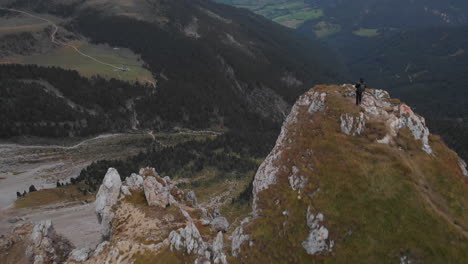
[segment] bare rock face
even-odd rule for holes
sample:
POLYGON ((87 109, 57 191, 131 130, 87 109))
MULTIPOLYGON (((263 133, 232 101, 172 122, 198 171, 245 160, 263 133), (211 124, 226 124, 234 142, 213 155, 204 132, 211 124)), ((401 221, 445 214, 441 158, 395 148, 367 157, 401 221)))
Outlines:
POLYGON ((117 203, 119 196, 122 184, 119 173, 113 168, 109 168, 104 178, 103 183, 100 187, 96 197, 95 206, 95 211, 97 215, 99 223, 101 224, 101 233, 104 239, 107 240, 110 238, 111 232, 111 226, 112 220, 114 215, 112 211, 112 207, 117 203))
POLYGON ((232 235, 231 246, 231 254, 235 257, 237 257, 239 253, 241 245, 246 241, 249 239, 249 235, 244 234, 243 225, 249 222, 249 218, 245 218, 241 223, 235 230, 232 235))
POLYGON ((223 234, 220 230, 217 235, 214 241, 213 242, 212 248, 213 254, 213 260, 214 264, 227 264, 227 261, 226 256, 223 251, 224 244, 223 241, 223 234))
POLYGON ((467 165, 465 161, 460 158, 459 161, 459 165, 462 172, 463 176, 468 178, 468 174, 467 165))
MULTIPOLYGON (((353 116, 348 113, 343 113, 340 118, 341 124, 341 129, 343 133, 354 136, 362 134, 367 120, 380 120, 385 122, 387 130, 387 134, 382 138, 377 140, 377 142, 387 144, 394 142, 394 138, 397 137, 399 129, 408 128, 411 132, 415 140, 421 140, 422 144, 422 150, 429 154, 432 154, 432 149, 429 144, 429 130, 426 125, 424 118, 414 113, 408 105, 400 103, 395 103, 391 101, 387 91, 375 89, 371 89, 364 93, 361 105, 363 111, 357 116, 353 116)), ((354 96, 354 87, 351 85, 344 85, 343 96, 354 96)))
POLYGON ((292 173, 288 178, 290 186, 294 191, 303 189, 308 180, 304 176, 300 175, 300 170, 295 166, 293 166, 292 169, 292 173))
POLYGON ((129 190, 142 190, 143 188, 143 184, 144 180, 142 176, 138 175, 139 174, 132 173, 131 176, 126 178, 125 181, 125 185, 128 186, 129 190))
POLYGON ((186 200, 191 203, 194 207, 198 207, 198 203, 197 198, 194 191, 192 190, 191 190, 187 192, 185 196, 186 200))
POLYGON ((159 182, 154 176, 149 176, 144 179, 143 187, 146 199, 149 206, 158 206, 162 208, 165 208, 170 205, 170 200, 171 195, 170 193, 170 189, 163 185, 164 183, 159 182))
POLYGON ((229 228, 229 224, 226 218, 221 216, 219 216, 212 220, 210 224, 212 229, 216 232, 227 232, 229 228))
POLYGON ((366 124, 365 120, 364 113, 360 112, 359 116, 353 116, 347 113, 343 114, 340 118, 341 124, 341 128, 342 132, 348 135, 359 135, 364 132, 365 124, 366 124))
POLYGON ((181 228, 177 230, 172 231, 169 235, 170 249, 179 251, 184 250, 189 254, 194 254, 198 255, 203 256, 205 255, 205 251, 208 249, 208 245, 203 240, 197 228, 193 222, 188 222, 185 228, 181 228))
POLYGON ((328 236, 329 232, 327 228, 322 225, 324 218, 323 214, 319 213, 315 215, 310 213, 310 208, 308 208, 307 213, 307 224, 310 228, 310 232, 308 238, 302 242, 302 245, 309 255, 313 255, 318 254, 322 252, 327 250, 331 251, 333 247, 334 241, 329 241, 328 236))
POLYGON ((283 124, 280 134, 273 149, 259 168, 255 176, 253 184, 253 213, 256 217, 258 213, 257 209, 258 193, 263 190, 267 189, 269 185, 276 183, 280 167, 276 165, 281 161, 283 149, 288 140, 289 128, 292 123, 297 122, 297 118, 299 113, 299 109, 306 106, 310 114, 319 111, 323 111, 325 108, 326 93, 320 93, 313 90, 310 90, 299 98, 292 108, 290 113, 283 124))
POLYGON ((91 251, 89 248, 83 248, 81 249, 75 249, 70 253, 69 260, 77 262, 82 262, 87 260, 91 251))
POLYGON ((32 233, 30 237, 31 243, 26 250, 26 254, 31 261, 31 263, 37 264, 48 263, 60 263, 64 261, 72 250, 73 246, 68 240, 57 233, 54 228, 50 220, 46 220, 34 225, 32 233))

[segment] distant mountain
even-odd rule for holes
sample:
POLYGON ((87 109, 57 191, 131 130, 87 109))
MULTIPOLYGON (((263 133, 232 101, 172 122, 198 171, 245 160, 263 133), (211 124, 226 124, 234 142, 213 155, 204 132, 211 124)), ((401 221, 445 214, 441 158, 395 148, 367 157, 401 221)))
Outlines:
POLYGON ((429 0, 416 1, 408 0, 216 0, 216 1, 240 7, 247 8, 272 20, 289 27, 312 31, 319 37, 325 37, 342 32, 354 32, 358 35, 378 34, 378 30, 386 28, 404 28, 434 25, 459 25, 468 23, 468 5, 466 1, 456 0, 447 1, 429 0))
MULTIPOLYGON (((343 69, 337 58, 321 43, 278 25, 250 12, 202 0, 112 1, 76 0, 66 1, 46 0, 33 2, 18 0, 6 1, 9 7, 45 14, 49 13, 66 19, 61 23, 57 38, 67 40, 65 34, 73 34, 75 38, 86 38, 95 43, 104 43, 117 47, 128 48, 141 56, 147 69, 152 73, 157 83, 156 89, 130 98, 123 94, 121 100, 135 100, 131 103, 134 114, 124 116, 130 117, 123 128, 130 128, 137 124, 136 129, 170 129, 177 127, 201 129, 208 128, 220 130, 239 129, 254 126, 269 128, 279 126, 297 96, 314 84, 335 82, 343 78, 343 69)), ((13 47, 10 37, 8 47, 13 47)), ((36 79, 49 77, 38 75, 36 79)), ((59 92, 66 88, 58 86, 59 92)))

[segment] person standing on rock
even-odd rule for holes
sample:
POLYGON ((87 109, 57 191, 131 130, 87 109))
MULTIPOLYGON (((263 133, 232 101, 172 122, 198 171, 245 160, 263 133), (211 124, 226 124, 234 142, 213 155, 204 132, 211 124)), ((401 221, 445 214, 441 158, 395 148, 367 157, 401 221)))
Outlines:
POLYGON ((359 82, 356 85, 355 83, 356 93, 356 105, 360 105, 362 100, 362 94, 365 90, 367 88, 367 84, 365 83, 363 78, 360 78, 359 82))

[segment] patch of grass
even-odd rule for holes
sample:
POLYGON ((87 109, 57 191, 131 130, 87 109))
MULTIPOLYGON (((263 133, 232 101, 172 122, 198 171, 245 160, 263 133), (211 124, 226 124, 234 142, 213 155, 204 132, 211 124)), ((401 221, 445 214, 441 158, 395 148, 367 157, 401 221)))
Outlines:
POLYGON ((331 36, 340 32, 341 30, 341 26, 338 24, 334 24, 323 21, 321 21, 314 26, 314 31, 317 37, 321 38, 325 38, 331 36))
POLYGON ((380 33, 379 34, 378 29, 374 29, 360 28, 359 30, 353 31, 353 34, 357 36, 364 37, 369 37, 369 38, 378 36, 380 33))
POLYGON ((19 198, 15 202, 15 208, 32 208, 49 205, 68 202, 80 202, 85 200, 90 201, 94 200, 95 195, 91 194, 83 195, 78 189, 86 186, 79 184, 81 185, 75 185, 49 189, 44 189, 34 192, 28 193, 26 197, 19 198))
POLYGON ((165 264, 169 263, 174 264, 179 264, 186 263, 183 258, 182 258, 167 248, 160 253, 157 254, 150 251, 146 251, 143 253, 135 255, 133 258, 135 264, 165 264))
POLYGON ((128 49, 120 48, 115 49, 107 45, 96 45, 88 43, 84 41, 76 41, 69 44, 77 47, 82 52, 106 63, 114 65, 118 67, 127 66, 130 71, 119 71, 109 66, 98 63, 89 58, 83 56, 79 54, 73 49, 66 46, 60 47, 45 54, 18 57, 16 62, 24 64, 35 64, 43 66, 55 66, 78 71, 84 76, 89 77, 96 75, 100 75, 105 78, 113 78, 130 82, 138 81, 142 83, 154 82, 152 75, 147 69, 143 68, 143 62, 138 56, 128 49))
POLYGON ((131 195, 125 197, 124 201, 131 204, 136 205, 147 205, 147 203, 145 195, 143 191, 131 191, 131 195))

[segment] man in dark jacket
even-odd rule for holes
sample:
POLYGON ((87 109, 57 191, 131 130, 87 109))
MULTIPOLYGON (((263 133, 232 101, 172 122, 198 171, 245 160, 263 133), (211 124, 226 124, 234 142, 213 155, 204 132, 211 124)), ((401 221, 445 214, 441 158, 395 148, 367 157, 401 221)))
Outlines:
POLYGON ((365 83, 363 78, 360 78, 360 80, 356 85, 355 83, 356 93, 356 105, 360 105, 362 98, 362 94, 365 90, 367 88, 367 84, 365 83))

